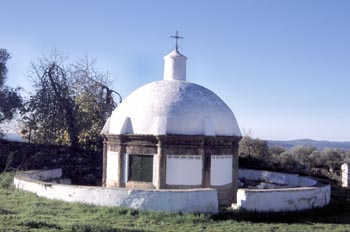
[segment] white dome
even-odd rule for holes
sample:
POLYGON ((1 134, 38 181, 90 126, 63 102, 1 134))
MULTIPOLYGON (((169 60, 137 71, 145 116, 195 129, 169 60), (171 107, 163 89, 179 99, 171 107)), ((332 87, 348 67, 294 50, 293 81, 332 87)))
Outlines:
POLYGON ((147 84, 137 89, 124 100, 113 112, 111 118, 107 122, 102 133, 119 134, 159 135, 171 134, 192 135, 206 135, 241 136, 240 130, 234 115, 228 106, 213 92, 199 85, 184 81, 174 80, 163 80, 147 84))

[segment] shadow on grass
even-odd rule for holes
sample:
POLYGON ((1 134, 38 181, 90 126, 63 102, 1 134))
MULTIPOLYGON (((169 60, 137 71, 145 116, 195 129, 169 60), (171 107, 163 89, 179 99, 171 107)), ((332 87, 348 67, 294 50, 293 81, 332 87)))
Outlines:
POLYGON ((75 232, 98 232, 123 232, 121 231, 130 232, 142 232, 146 230, 142 230, 123 228, 111 228, 107 226, 103 225, 85 224, 74 224, 70 229, 70 231, 75 232))
POLYGON ((5 209, 0 208, 0 216, 2 214, 7 215, 14 214, 12 211, 5 209))
POLYGON ((54 229, 61 230, 62 228, 58 225, 52 223, 40 221, 31 220, 33 221, 30 221, 19 223, 19 225, 28 227, 32 229, 43 229, 41 228, 54 229))

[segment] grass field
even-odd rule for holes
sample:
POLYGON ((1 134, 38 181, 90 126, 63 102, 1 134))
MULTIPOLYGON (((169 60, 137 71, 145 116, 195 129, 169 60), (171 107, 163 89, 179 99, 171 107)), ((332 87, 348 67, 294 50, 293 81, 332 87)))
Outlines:
POLYGON ((345 196, 350 192, 340 191, 337 197, 333 198, 331 204, 325 208, 308 211, 293 213, 268 213, 262 214, 243 212, 226 211, 214 216, 209 215, 152 213, 120 208, 97 207, 88 205, 66 203, 59 201, 55 201, 37 197, 33 194, 13 189, 10 185, 13 175, 9 173, 4 173, 0 175, 0 231, 299 231, 350 231, 350 203, 345 196))

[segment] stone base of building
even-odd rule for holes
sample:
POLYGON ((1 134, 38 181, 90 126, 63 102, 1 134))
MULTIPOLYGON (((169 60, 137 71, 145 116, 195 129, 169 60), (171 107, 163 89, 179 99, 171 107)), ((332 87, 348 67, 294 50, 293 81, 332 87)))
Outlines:
POLYGON ((103 181, 103 185, 107 187, 153 189, 187 189, 210 188, 216 189, 218 193, 218 200, 220 205, 229 205, 236 200, 238 173, 238 144, 241 138, 238 136, 213 136, 191 135, 122 135, 104 134, 103 181), (149 170, 149 173, 144 174, 145 179, 142 179, 141 170, 149 170), (139 167, 141 162, 148 163, 146 167, 139 167), (139 163, 133 163, 137 158, 139 163))

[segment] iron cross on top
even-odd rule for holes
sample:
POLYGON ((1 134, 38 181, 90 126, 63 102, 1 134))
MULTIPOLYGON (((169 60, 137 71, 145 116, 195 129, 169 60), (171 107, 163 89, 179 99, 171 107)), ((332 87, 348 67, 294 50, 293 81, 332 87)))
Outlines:
POLYGON ((178 35, 178 31, 176 31, 176 35, 175 36, 171 36, 171 38, 175 38, 176 40, 176 51, 178 51, 178 41, 179 39, 183 39, 183 37, 181 37, 178 35))

